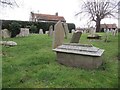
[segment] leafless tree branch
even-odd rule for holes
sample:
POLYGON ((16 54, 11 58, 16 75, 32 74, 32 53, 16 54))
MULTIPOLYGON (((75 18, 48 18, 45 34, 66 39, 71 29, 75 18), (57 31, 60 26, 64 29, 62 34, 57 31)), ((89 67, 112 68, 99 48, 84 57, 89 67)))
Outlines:
POLYGON ((15 0, 0 0, 0 4, 4 6, 4 5, 9 6, 12 8, 14 6, 15 6, 19 7, 15 0))

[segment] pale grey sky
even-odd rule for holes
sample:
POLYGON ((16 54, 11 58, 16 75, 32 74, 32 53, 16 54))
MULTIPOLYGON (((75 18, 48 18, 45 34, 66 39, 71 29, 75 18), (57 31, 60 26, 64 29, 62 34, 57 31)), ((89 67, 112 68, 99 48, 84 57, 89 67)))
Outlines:
MULTIPOLYGON (((78 12, 81 4, 80 0, 16 0, 17 4, 18 2, 19 7, 14 7, 13 9, 9 7, 4 8, 0 8, 1 9, 0 11, 2 11, 0 15, 0 19, 13 20, 19 20, 28 21, 30 16, 30 12, 32 11, 37 13, 48 14, 54 15, 57 11, 59 16, 64 16, 65 20, 66 18, 67 23, 73 23, 77 26, 75 27, 82 27, 86 26, 87 20, 87 18, 85 18, 79 19, 79 17, 75 17, 76 12, 78 12)), ((118 20, 116 19, 105 19, 100 23, 114 23, 118 24, 118 20)))

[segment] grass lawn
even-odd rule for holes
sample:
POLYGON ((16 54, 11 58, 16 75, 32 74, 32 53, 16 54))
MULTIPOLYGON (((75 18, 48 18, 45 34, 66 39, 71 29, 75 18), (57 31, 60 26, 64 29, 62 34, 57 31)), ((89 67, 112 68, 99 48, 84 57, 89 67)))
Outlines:
MULTIPOLYGON (((7 47, 3 46, 2 49, 4 55, 2 57, 2 84, 3 88, 66 88, 64 87, 71 88, 114 88, 118 87, 118 58, 117 60, 118 54, 118 36, 115 36, 109 35, 109 38, 110 42, 103 42, 103 38, 101 41, 91 41, 87 40, 87 34, 83 34, 80 39, 80 43, 85 44, 92 44, 97 47, 105 50, 103 57, 103 64, 100 68, 92 70, 84 70, 86 69, 68 67, 60 64, 56 61, 56 53, 52 51, 52 38, 47 35, 31 35, 27 37, 21 37, 5 39, 3 40, 11 40, 15 41, 19 45, 12 47, 7 47)), ((70 40, 71 34, 70 34, 68 39, 67 39, 63 42, 68 43, 70 40)), ((104 36, 103 32, 98 34, 100 34, 104 36)))

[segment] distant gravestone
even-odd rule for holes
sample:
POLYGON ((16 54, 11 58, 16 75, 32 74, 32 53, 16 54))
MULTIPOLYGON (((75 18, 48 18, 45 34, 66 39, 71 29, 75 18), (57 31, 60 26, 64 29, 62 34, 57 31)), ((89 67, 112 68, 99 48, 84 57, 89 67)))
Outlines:
POLYGON ((31 33, 29 33, 29 29, 27 28, 25 28, 25 36, 27 36, 31 33))
POLYGON ((24 37, 25 35, 25 29, 23 28, 21 28, 20 35, 24 37))
POLYGON ((49 28, 48 36, 52 37, 53 35, 53 28, 52 24, 49 28))
POLYGON ((64 27, 65 37, 67 40, 68 34, 69 32, 67 23, 63 23, 64 27))
POLYGON ((113 29, 111 27, 110 32, 110 34, 113 35, 113 29))
POLYGON ((101 35, 96 34, 96 29, 93 27, 92 27, 88 29, 89 31, 89 36, 88 34, 87 39, 92 40, 100 40, 101 39, 101 35))
POLYGON ((24 28, 20 28, 20 33, 16 36, 20 37, 23 37, 24 35, 24 28))
POLYGON ((95 35, 96 33, 96 29, 94 27, 93 32, 95 35))
POLYGON ((104 41, 107 42, 108 41, 108 37, 109 29, 104 29, 105 34, 105 38, 104 41))
POLYGON ((118 31, 117 27, 115 30, 112 30, 112 35, 115 36, 117 35, 118 31))
POLYGON ((72 35, 75 31, 75 29, 70 30, 72 31, 72 35))
POLYGON ((79 42, 82 32, 78 31, 74 32, 74 33, 70 42, 71 43, 79 43, 79 42))
POLYGON ((48 34, 49 32, 50 31, 45 31, 45 34, 48 34))
POLYGON ((118 35, 118 29, 117 28, 115 29, 116 35, 118 35))
POLYGON ((95 35, 96 31, 96 29, 92 27, 90 29, 90 34, 91 36, 95 35))
POLYGON ((83 33, 87 33, 87 32, 84 28, 83 33))
POLYGON ((62 24, 61 21, 58 21, 55 25, 54 29, 54 33, 53 44, 53 49, 58 47, 59 46, 63 44, 64 38, 64 29, 62 24))
POLYGON ((22 28, 21 27, 20 32, 17 36, 18 37, 22 37, 30 35, 29 34, 29 29, 27 28, 22 28))
POLYGON ((3 29, 5 30, 2 30, 2 38, 10 38, 10 36, 11 36, 9 31, 7 29, 3 29))
POLYGON ((40 29, 39 32, 39 34, 43 34, 43 29, 40 29))

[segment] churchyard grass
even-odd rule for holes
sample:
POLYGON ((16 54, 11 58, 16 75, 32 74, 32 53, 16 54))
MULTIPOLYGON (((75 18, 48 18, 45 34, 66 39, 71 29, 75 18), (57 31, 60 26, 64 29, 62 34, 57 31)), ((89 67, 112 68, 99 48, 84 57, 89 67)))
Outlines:
MULTIPOLYGON (((118 57, 118 37, 109 35, 109 38, 110 42, 104 42, 102 37, 102 41, 89 41, 87 38, 87 34, 82 34, 81 38, 80 39, 80 43, 88 44, 92 44, 97 47, 105 50, 103 57, 103 64, 100 68, 92 70, 87 70, 85 69, 68 67, 60 64, 56 61, 56 53, 52 51, 52 38, 47 35, 48 34, 44 35, 45 34, 41 35, 31 35, 27 37, 21 37, 5 39, 3 40, 11 40, 17 42, 18 45, 13 47, 9 47, 3 46, 2 49, 3 53, 2 60, 2 76, 3 74, 2 80, 2 84, 3 88, 67 88, 113 88, 118 87, 118 57)), ((71 33, 69 36, 64 42, 66 43, 70 42, 71 33)), ((98 34, 100 34, 104 36, 103 32, 98 34)))

